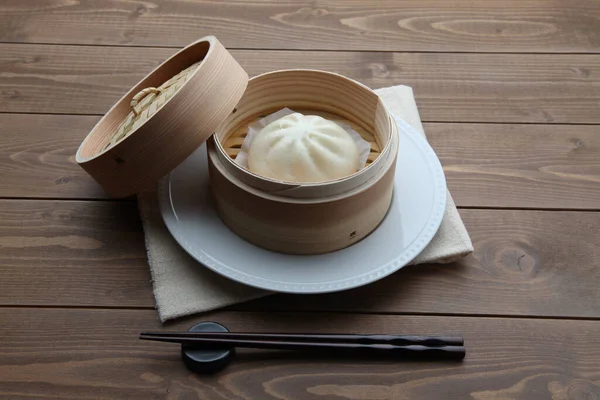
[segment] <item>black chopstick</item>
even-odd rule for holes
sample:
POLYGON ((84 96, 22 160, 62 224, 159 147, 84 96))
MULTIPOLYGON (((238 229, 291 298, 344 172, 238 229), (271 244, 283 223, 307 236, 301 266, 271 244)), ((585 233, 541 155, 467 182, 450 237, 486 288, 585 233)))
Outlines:
POLYGON ((464 346, 464 341, 462 337, 442 336, 424 336, 406 335, 402 336, 394 335, 370 335, 348 334, 296 334, 274 333, 243 333, 221 332, 145 332, 140 335, 148 337, 170 337, 189 338, 212 339, 244 340, 265 341, 275 341, 284 342, 288 341, 299 342, 337 343, 358 344, 386 344, 398 346, 419 345, 431 347, 450 346, 464 346))
POLYGON ((433 347, 418 345, 399 346, 388 344, 335 343, 329 342, 304 342, 282 341, 250 340, 238 340, 174 336, 176 335, 162 336, 141 334, 139 339, 176 343, 193 346, 204 347, 238 347, 260 349, 293 350, 307 350, 351 354, 357 354, 373 356, 390 356, 408 359, 448 359, 459 360, 465 357, 466 349, 462 346, 447 346, 433 347))

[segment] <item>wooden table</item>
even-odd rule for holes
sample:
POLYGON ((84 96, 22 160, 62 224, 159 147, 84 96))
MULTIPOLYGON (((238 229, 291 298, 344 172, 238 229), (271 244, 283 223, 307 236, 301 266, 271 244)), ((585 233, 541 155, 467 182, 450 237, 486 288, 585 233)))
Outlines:
POLYGON ((594 0, 505 0, 258 1, 126 0, 2 0, 0 10, 0 398, 261 399, 592 399, 600 399, 600 1, 594 0), (167 325, 169 329, 186 328, 199 319, 219 320, 235 330, 262 330, 384 333, 463 334, 469 351, 464 363, 394 363, 386 361, 343 361, 285 356, 276 358, 265 352, 245 353, 223 373, 213 377, 196 376, 183 368, 176 346, 137 341, 140 330, 161 329, 155 310, 136 201, 110 199, 74 162, 74 152, 91 127, 126 90, 177 49, 206 34, 216 34, 251 75, 280 68, 308 67, 340 72, 375 88, 403 83, 413 87, 428 137, 445 167, 448 184, 475 245, 475 255, 455 264, 409 267, 380 282, 345 293, 307 297, 280 295, 167 325))

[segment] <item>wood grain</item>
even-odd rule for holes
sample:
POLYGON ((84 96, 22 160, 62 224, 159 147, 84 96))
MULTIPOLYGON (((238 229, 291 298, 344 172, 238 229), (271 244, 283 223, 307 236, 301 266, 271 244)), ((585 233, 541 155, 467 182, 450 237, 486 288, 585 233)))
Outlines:
MULTIPOLYGON (((429 139, 444 165, 449 188, 458 206, 485 207, 599 209, 600 205, 600 139, 597 126, 530 125, 512 124, 463 124, 429 123, 424 126, 429 139)), ((99 118, 88 116, 0 114, 0 197, 35 197, 96 199, 107 197, 104 191, 74 162, 74 155, 80 143, 99 118)))
POLYGON ((298 1, 200 1, 170 0, 146 2, 89 0, 84 1, 44 0, 33 4, 15 0, 4 0, 0 6, 0 42, 165 46, 181 47, 207 34, 214 34, 229 47, 246 48, 337 50, 501 52, 600 52, 599 3, 593 0, 537 0, 524 2, 519 0, 474 2, 467 0, 436 0, 418 1, 402 0, 356 1, 352 0, 298 1))
POLYGON ((74 161, 77 149, 88 133, 98 121, 100 117, 54 115, 0 114, 0 197, 46 197, 99 199, 108 197, 104 190, 74 161))
POLYGON ((74 304, 93 306, 128 307, 153 304, 153 300, 141 226, 136 205, 132 203, 114 203, 110 202, 92 203, 65 201, 58 202, 30 201, 14 201, 2 200, 0 204, 0 269, 4 279, 0 303, 9 304, 28 303, 36 293, 46 293, 33 302, 39 306, 74 304))
POLYGON ((425 125, 426 133, 444 168, 449 188, 456 203, 461 206, 480 207, 575 208, 600 210, 600 128, 596 126, 565 126, 502 124, 473 124, 431 123, 425 125))
MULTIPOLYGON (((77 0, 3 0, 0 11, 0 398, 255 399, 341 399, 356 400, 411 399, 600 399, 600 235, 600 134, 600 2, 593 0, 472 1, 348 0, 253 1, 243 0, 77 0), (101 115, 147 73, 181 47, 208 34, 216 34, 250 75, 283 68, 315 68, 341 73, 375 88, 404 83, 413 86, 428 136, 445 166, 449 187, 458 205, 469 207, 564 208, 597 211, 460 210, 476 248, 474 255, 454 264, 410 266, 377 283, 348 292, 316 296, 276 295, 201 317, 221 322, 238 331, 463 334, 469 351, 464 363, 412 363, 366 360, 340 360, 241 350, 233 366, 217 376, 203 377, 189 373, 180 362, 177 346, 138 341, 140 331, 162 329, 156 314, 137 207, 133 201, 24 200, 19 198, 105 199, 106 195, 74 162, 75 149, 101 115)), ((166 329, 183 329, 200 320, 198 316, 167 325, 166 329)))
MULTIPOLYGON (((600 55, 525 55, 416 53, 260 51, 239 50, 231 52, 251 76, 267 71, 291 68, 306 68, 326 70, 343 74, 376 88, 405 83, 414 88, 422 120, 426 122, 577 123, 600 124, 600 115, 597 111, 600 100, 600 55)), ((39 45, 5 45, 0 45, 0 112, 88 114, 103 114, 128 90, 157 65, 173 53, 174 49, 39 45)))
MULTIPOLYGON (((464 335, 468 355, 463 362, 404 362, 400 361, 336 359, 290 353, 240 350, 230 367, 215 376, 198 376, 187 371, 180 360, 177 345, 141 341, 136 338, 141 331, 161 329, 153 310, 91 310, 2 308, 0 312, 0 393, 3 397, 66 398, 188 399, 343 399, 354 400, 413 399, 439 399, 442 392, 444 399, 592 399, 600 396, 600 322, 526 319, 398 316, 329 314, 219 312, 204 317, 222 323, 236 331, 318 332, 459 334, 464 335)), ((200 319, 196 318, 169 325, 167 329, 185 329, 200 319)))
MULTIPOLYGON (((463 210, 461 214, 474 242, 475 254, 458 263, 446 265, 424 265, 408 267, 377 283, 351 291, 319 296, 277 296, 239 307, 248 310, 329 310, 363 312, 474 314, 556 316, 600 318, 600 270, 596 267, 600 254, 600 236, 590 234, 600 223, 600 213, 539 211, 463 210)), ((81 306, 112 307, 153 307, 142 232, 134 205, 130 203, 62 201, 4 201, 0 204, 0 305, 81 306)))

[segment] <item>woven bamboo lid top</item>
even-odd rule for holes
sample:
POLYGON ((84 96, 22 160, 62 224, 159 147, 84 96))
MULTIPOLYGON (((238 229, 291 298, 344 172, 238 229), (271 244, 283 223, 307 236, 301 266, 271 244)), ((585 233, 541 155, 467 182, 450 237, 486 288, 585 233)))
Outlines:
POLYGON ((130 103, 132 110, 120 126, 110 141, 106 145, 103 150, 115 145, 128 136, 137 129, 155 114, 183 85, 192 75, 202 62, 197 62, 177 74, 157 88, 149 87, 144 89, 134 96, 130 103))

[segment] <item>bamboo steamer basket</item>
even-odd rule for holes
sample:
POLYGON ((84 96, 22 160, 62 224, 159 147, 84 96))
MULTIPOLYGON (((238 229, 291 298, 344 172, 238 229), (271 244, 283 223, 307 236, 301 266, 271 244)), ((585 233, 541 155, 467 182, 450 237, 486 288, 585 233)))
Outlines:
POLYGON ((77 151, 76 160, 109 194, 122 198, 154 187, 160 178, 166 175, 206 141, 211 188, 216 210, 223 222, 237 235, 258 246, 274 251, 292 254, 319 254, 341 249, 359 241, 375 229, 388 211, 393 193, 395 165, 398 152, 398 131, 392 116, 376 94, 364 85, 338 74, 312 70, 287 70, 271 72, 249 79, 246 73, 214 36, 201 39, 178 52, 145 77, 114 105, 90 132, 77 151), (350 125, 372 146, 366 167, 350 176, 327 182, 299 184, 274 180, 257 175, 237 164, 235 160, 250 124, 262 117, 285 107, 304 114, 320 115, 328 119, 350 125))
POLYGON ((211 186, 217 211, 225 224, 238 235, 256 245, 274 251, 292 254, 318 254, 338 250, 357 242, 373 231, 385 217, 391 202, 398 145, 397 127, 391 115, 377 95, 364 85, 337 74, 311 70, 285 70, 264 74, 251 79, 244 95, 233 113, 220 126, 207 143, 211 186), (300 184, 282 182, 256 175, 235 163, 234 158, 238 153, 250 123, 284 107, 303 113, 320 115, 331 120, 344 122, 352 126, 372 146, 367 166, 351 176, 329 182, 300 184))
POLYGON ((120 99, 95 126, 80 146, 76 154, 76 161, 88 173, 110 194, 116 197, 125 197, 155 186, 157 181, 176 167, 212 135, 218 126, 231 112, 244 93, 248 80, 248 75, 214 36, 207 36, 191 44, 168 59, 149 74, 120 99))

